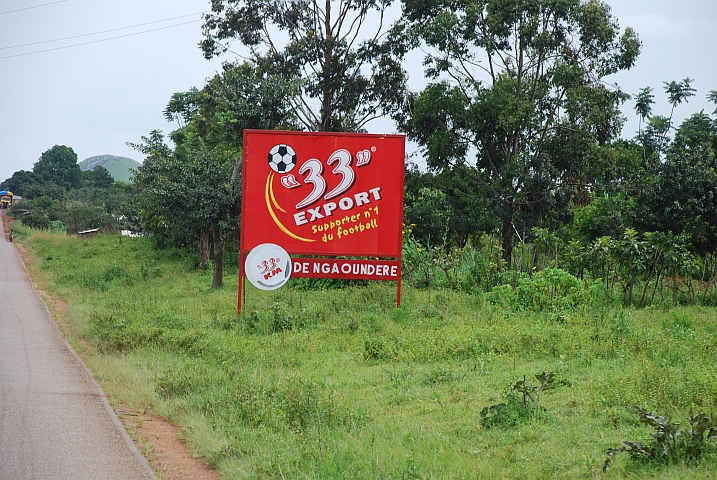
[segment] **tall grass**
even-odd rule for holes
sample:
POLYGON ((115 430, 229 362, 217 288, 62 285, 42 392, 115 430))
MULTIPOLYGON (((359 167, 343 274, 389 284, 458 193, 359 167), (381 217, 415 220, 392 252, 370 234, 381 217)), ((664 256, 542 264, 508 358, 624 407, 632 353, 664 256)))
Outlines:
POLYGON ((104 236, 83 240, 52 233, 36 233, 26 239, 38 260, 32 268, 42 270, 48 289, 69 301, 68 317, 78 334, 92 345, 86 359, 113 400, 137 406, 148 405, 182 426, 187 441, 227 478, 531 478, 711 478, 717 467, 717 453, 709 449, 699 464, 658 465, 618 457, 605 475, 601 470, 607 450, 625 440, 648 440, 649 430, 637 423, 636 405, 684 418, 691 409, 713 411, 717 405, 717 333, 714 308, 696 306, 637 309, 617 307, 605 299, 601 284, 590 286, 559 270, 544 270, 509 287, 470 293, 453 288, 404 288, 401 308, 395 307, 395 284, 381 283, 335 290, 312 290, 297 282, 269 294, 249 287, 241 318, 236 316, 236 269, 227 274, 224 288, 211 289, 211 273, 196 270, 196 259, 180 251, 152 249, 147 239, 104 236), (555 387, 541 395, 539 415, 520 416, 487 428, 481 424, 480 410, 505 400, 509 385, 543 371, 555 371, 555 387))

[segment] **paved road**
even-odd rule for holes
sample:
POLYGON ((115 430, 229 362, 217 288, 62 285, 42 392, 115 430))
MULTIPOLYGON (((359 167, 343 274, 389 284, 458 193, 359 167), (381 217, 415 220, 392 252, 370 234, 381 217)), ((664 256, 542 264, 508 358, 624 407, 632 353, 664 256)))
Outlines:
POLYGON ((15 246, 0 237, 0 480, 50 479, 54 480, 155 479, 153 473, 128 436, 110 407, 104 394, 80 359, 71 349, 60 333, 44 304, 34 290, 15 246))

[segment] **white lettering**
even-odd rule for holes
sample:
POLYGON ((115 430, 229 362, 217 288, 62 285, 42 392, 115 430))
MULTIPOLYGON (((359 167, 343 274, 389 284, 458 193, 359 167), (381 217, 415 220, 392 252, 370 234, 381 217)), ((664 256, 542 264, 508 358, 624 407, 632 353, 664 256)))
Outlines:
POLYGON ((308 223, 308 221, 305 217, 305 212, 299 212, 295 214, 294 214, 296 225, 299 226, 308 223))
POLYGON ((351 272, 351 265, 346 263, 343 263, 341 267, 341 272, 344 274, 350 274, 351 272))
MULTIPOLYGON (((294 214, 296 225, 299 226, 331 216, 338 209, 345 211, 371 204, 373 200, 381 200, 382 187, 376 187, 366 192, 359 192, 350 197, 343 197, 337 202, 330 201, 294 214)), ((346 223, 340 220, 319 226, 312 226, 312 233, 322 232, 326 232, 327 228, 332 229, 337 225, 346 223)), ((371 218, 373 212, 378 215, 377 206, 363 212, 365 218, 371 218)), ((358 220, 350 220, 355 223, 358 220)))
POLYGON ((325 216, 331 216, 333 211, 337 208, 337 204, 333 202, 329 202, 324 205, 324 212, 325 216))
POLYGON ((367 192, 361 192, 354 195, 356 206, 359 207, 363 205, 363 204, 367 204, 370 203, 369 197, 367 192))
POLYGON ((339 200, 339 207, 343 210, 348 210, 352 208, 354 204, 352 199, 349 197, 345 197, 339 200))
POLYGON ((313 221, 316 219, 324 218, 324 217, 320 212, 321 208, 320 204, 319 206, 314 209, 315 208, 308 208, 307 210, 311 215, 311 219, 308 221, 313 221))
POLYGON ((397 271, 397 266, 391 266, 391 276, 394 277, 398 276, 397 271))

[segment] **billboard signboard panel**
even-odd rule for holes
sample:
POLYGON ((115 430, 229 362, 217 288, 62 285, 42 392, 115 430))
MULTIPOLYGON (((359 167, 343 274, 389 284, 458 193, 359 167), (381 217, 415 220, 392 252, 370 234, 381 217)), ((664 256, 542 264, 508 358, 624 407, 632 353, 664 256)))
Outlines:
POLYGON ((258 245, 269 242, 278 244, 291 254, 358 256, 400 256, 403 207, 403 192, 405 137, 400 135, 338 134, 294 132, 245 131, 243 163, 242 247, 246 252, 258 245))
MULTIPOLYGON (((268 243, 279 245, 292 256, 365 257, 393 258, 377 271, 383 273, 385 268, 396 275, 377 275, 383 279, 400 279, 405 159, 405 136, 347 133, 330 133, 248 130, 244 134, 243 172, 242 177, 241 259, 257 246, 268 243)), ((313 259, 302 259, 301 268, 294 267, 293 277, 347 278, 350 261, 341 265, 346 272, 335 275, 337 269, 320 266, 314 271, 313 259), (302 266, 307 262, 313 264, 307 270, 302 266)), ((370 270, 365 263, 363 276, 376 277, 376 264, 370 270)))

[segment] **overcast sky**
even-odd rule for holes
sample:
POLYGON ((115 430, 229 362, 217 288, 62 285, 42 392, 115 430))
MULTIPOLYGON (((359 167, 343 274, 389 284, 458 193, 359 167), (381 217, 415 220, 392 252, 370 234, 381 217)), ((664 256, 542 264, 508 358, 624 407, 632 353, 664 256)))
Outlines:
MULTIPOLYGON (((220 68, 221 59, 206 61, 197 46, 201 36, 200 12, 209 10, 209 0, 0 0, 0 182, 19 170, 30 170, 42 153, 57 144, 73 147, 80 161, 91 156, 106 154, 125 156, 141 161, 141 155, 125 145, 156 129, 168 132, 177 127, 164 121, 162 112, 172 93, 199 87, 220 68), (99 35, 87 35, 107 30, 116 30, 99 35), (125 37, 106 41, 97 40, 119 36, 125 37), (48 40, 77 37, 58 42, 48 40), (89 43, 71 48, 62 48, 81 43, 89 43)), ((717 59, 714 36, 717 31, 717 0, 608 0, 621 27, 632 26, 643 41, 643 50, 636 67, 609 79, 629 93, 635 93, 642 87, 653 86, 656 99, 654 113, 668 115, 669 110, 662 82, 691 78, 698 94, 675 112, 676 121, 702 109, 711 114, 715 107, 705 99, 709 90, 717 90, 717 59)), ((623 131, 623 137, 632 138, 637 128, 632 102, 628 102, 623 111, 630 120, 623 131)), ((418 89, 423 83, 421 66, 416 64, 405 66, 412 73, 411 86, 418 89)), ((396 129, 390 121, 378 121, 371 125, 371 133, 393 133, 396 129)))

